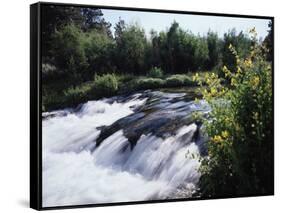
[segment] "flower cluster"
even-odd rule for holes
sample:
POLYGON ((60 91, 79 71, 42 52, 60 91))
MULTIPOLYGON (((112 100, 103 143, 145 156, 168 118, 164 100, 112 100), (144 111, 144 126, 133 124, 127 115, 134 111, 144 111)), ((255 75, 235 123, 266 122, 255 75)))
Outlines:
MULTIPOLYGON (((233 45, 229 44, 229 49, 235 57, 236 61, 235 69, 230 70, 227 66, 223 66, 221 71, 224 75, 219 77, 218 73, 207 73, 204 75, 195 74, 193 80, 197 82, 200 87, 200 91, 203 97, 208 103, 212 109, 207 118, 203 118, 204 126, 206 132, 209 138, 207 145, 208 151, 208 157, 203 158, 200 169, 202 176, 201 184, 212 186, 216 183, 218 177, 227 184, 231 184, 235 180, 239 180, 243 167, 248 168, 242 172, 250 177, 258 180, 257 168, 261 170, 266 168, 263 164, 258 167, 258 163, 263 162, 267 162, 268 155, 263 153, 263 149, 270 150, 270 138, 272 134, 272 73, 271 64, 266 60, 260 45, 254 38, 256 34, 255 29, 252 29, 253 39, 253 43, 250 54, 242 59, 238 54, 233 45), (255 158, 250 160, 245 159, 246 153, 251 153, 255 158), (233 181, 230 177, 237 177, 233 181), (250 164, 245 165, 245 162, 250 164)), ((224 187, 219 184, 208 189, 224 187)), ((237 182, 242 184, 244 180, 237 182)))

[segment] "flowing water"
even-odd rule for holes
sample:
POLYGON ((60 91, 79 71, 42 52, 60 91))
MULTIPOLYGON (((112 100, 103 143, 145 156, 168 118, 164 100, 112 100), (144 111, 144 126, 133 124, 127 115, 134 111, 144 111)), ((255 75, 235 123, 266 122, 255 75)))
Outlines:
POLYGON ((53 206, 137 201, 182 198, 189 198, 196 188, 196 184, 200 176, 198 169, 199 165, 198 156, 204 152, 204 145, 200 131, 200 124, 194 122, 192 118, 192 112, 200 110, 205 112, 209 110, 204 102, 194 103, 187 93, 172 93, 156 91, 145 91, 145 92, 128 96, 122 96, 96 101, 90 101, 74 109, 66 109, 58 111, 43 113, 43 128, 42 132, 43 150, 43 207, 53 206))

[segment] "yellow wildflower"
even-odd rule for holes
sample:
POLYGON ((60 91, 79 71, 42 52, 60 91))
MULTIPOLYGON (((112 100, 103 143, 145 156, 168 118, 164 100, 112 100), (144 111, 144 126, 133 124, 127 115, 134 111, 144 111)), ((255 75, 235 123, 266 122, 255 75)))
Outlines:
POLYGON ((259 84, 260 80, 261 79, 257 76, 253 78, 251 82, 251 83, 255 89, 259 84))
POLYGON ((238 65, 237 69, 237 73, 239 73, 239 75, 242 71, 240 67, 238 65))
POLYGON ((217 91, 217 89, 213 87, 211 88, 211 92, 210 90, 212 96, 216 95, 217 91))
POLYGON ((222 131, 222 137, 224 138, 228 138, 229 137, 229 133, 226 129, 225 131, 222 131))
POLYGON ((197 81, 199 78, 199 74, 197 72, 193 77, 193 81, 197 81))
POLYGON ((236 59, 237 64, 240 64, 240 60, 238 56, 236 59))
POLYGON ((251 59, 248 58, 247 60, 246 58, 244 62, 247 67, 251 67, 253 65, 251 59))
POLYGON ((232 78, 231 81, 231 86, 236 86, 237 82, 235 78, 232 78))
POLYGON ((221 143, 223 140, 221 136, 220 135, 216 135, 213 137, 213 141, 216 143, 221 143))
POLYGON ((230 69, 229 71, 224 65, 223 71, 225 75, 225 77, 230 77, 231 75, 230 69))
POLYGON ((224 88, 220 91, 220 95, 224 95, 225 93, 225 89, 224 88))

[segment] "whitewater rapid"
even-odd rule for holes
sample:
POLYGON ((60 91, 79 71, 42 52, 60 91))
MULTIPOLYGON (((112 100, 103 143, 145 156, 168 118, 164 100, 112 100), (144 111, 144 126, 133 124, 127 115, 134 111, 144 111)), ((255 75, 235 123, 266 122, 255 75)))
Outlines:
MULTIPOLYGON (((180 195, 179 191, 184 192, 184 197, 190 197, 196 188, 200 175, 198 171, 199 163, 199 149, 192 137, 197 128, 196 124, 182 125, 175 134, 165 138, 158 137, 152 134, 141 135, 133 150, 122 129, 107 137, 98 147, 95 142, 101 132, 100 127, 110 125, 120 119, 133 114, 135 109, 146 104, 147 98, 141 98, 141 94, 136 94, 129 99, 121 103, 107 99, 96 101, 90 101, 82 105, 79 110, 73 111, 67 109, 54 112, 48 117, 43 120, 42 140, 43 146, 43 175, 42 179, 43 201, 43 207, 118 202, 124 202, 178 198, 180 195)), ((49 116, 46 112, 43 116, 49 116)))

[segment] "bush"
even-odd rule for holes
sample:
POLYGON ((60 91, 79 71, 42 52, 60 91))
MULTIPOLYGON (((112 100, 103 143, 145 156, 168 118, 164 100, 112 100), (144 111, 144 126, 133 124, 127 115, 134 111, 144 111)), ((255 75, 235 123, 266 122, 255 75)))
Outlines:
POLYGON ((197 84, 193 82, 191 78, 187 76, 184 78, 184 85, 187 86, 197 86, 197 84))
POLYGON ((165 81, 161 79, 157 78, 147 78, 145 79, 141 79, 136 82, 136 88, 139 89, 151 89, 160 88, 164 85, 165 81))
POLYGON ((167 86, 172 87, 183 86, 184 84, 184 79, 180 78, 182 77, 174 76, 172 76, 168 78, 167 77, 166 82, 167 86))
POLYGON ((74 88, 72 87, 68 88, 67 90, 63 91, 64 95, 64 105, 67 106, 74 106, 78 104, 82 103, 86 101, 94 98, 94 95, 90 92, 92 87, 92 84, 94 83, 87 83, 83 84, 74 88))
POLYGON ((187 86, 191 86, 196 84, 190 79, 191 78, 185 75, 181 75, 177 74, 179 75, 173 75, 169 77, 166 79, 166 83, 168 87, 172 87, 187 86))
POLYGON ((203 119, 206 132, 209 138, 207 143, 208 153, 208 157, 202 159, 200 170, 202 175, 199 182, 199 193, 204 197, 248 196, 251 195, 268 195, 273 193, 274 176, 273 161, 273 128, 272 85, 272 70, 271 66, 265 59, 260 47, 256 45, 252 49, 251 55, 245 59, 240 59, 234 48, 230 45, 230 49, 237 61, 236 70, 234 74, 226 67, 223 68, 226 78, 230 78, 230 85, 224 84, 217 74, 206 75, 206 87, 201 89, 202 95, 212 108, 208 120, 203 119))
POLYGON ((152 67, 154 68, 151 68, 148 74, 149 77, 154 78, 162 78, 163 77, 163 73, 162 69, 157 67, 152 67))
POLYGON ((119 86, 118 81, 115 75, 116 74, 107 74, 100 76, 96 76, 94 81, 94 85, 92 89, 92 93, 97 97, 99 98, 103 97, 107 97, 112 96, 117 94, 118 88, 119 86))

